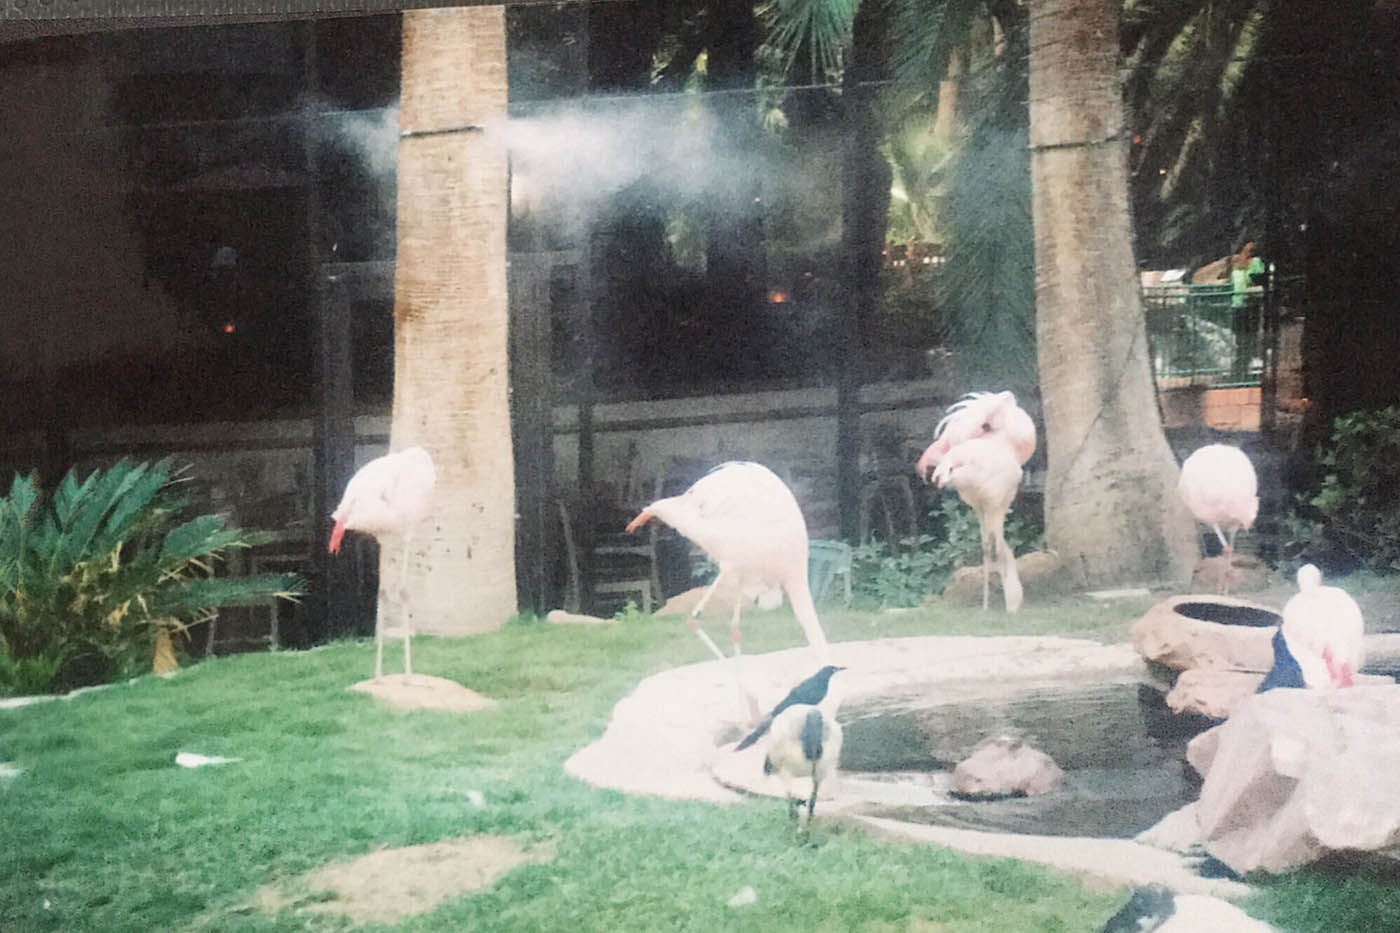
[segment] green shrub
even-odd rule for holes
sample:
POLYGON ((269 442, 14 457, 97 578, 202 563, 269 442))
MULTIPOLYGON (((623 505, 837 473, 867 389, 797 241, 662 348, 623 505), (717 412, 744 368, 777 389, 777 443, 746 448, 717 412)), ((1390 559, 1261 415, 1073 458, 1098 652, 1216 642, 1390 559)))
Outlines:
POLYGON ((55 691, 117 679, 151 668, 158 644, 166 646, 190 625, 208 620, 217 608, 255 602, 271 596, 290 598, 302 590, 296 575, 270 574, 242 577, 213 577, 213 564, 233 550, 267 542, 271 535, 226 527, 222 515, 183 516, 188 503, 168 462, 133 464, 124 460, 106 471, 96 471, 80 482, 70 473, 45 500, 30 479, 16 476, 0 511, 0 692, 27 692, 40 685, 55 691))
MULTIPOLYGON (((930 595, 941 592, 954 570, 962 566, 981 564, 980 532, 975 512, 955 496, 946 495, 939 498, 925 513, 920 535, 902 540, 897 554, 886 542, 877 540, 863 543, 853 553, 853 591, 860 603, 891 607, 912 607, 920 604, 930 595)), ((1008 516, 1005 532, 1008 543, 1017 555, 1040 546, 1042 532, 1036 523, 1013 512, 1008 516)))
POLYGON ((1321 542, 1314 537, 1303 542, 1314 546, 1322 542, 1368 569, 1385 572, 1400 571, 1400 405, 1379 410, 1349 413, 1336 419, 1331 441, 1320 461, 1326 472, 1320 488, 1308 501, 1315 514, 1303 509, 1293 531, 1303 531, 1310 517, 1321 521, 1321 542))

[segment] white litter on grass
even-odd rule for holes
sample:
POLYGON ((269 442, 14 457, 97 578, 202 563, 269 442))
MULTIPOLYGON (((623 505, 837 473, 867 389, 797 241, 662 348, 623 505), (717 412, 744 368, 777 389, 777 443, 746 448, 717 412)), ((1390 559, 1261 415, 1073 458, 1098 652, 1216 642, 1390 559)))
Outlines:
POLYGON ((187 768, 194 768, 212 765, 219 765, 241 761, 241 758, 230 758, 218 756, 206 756, 201 754, 186 752, 178 752, 175 758, 175 763, 179 766, 187 768))
POLYGON ((478 790, 469 790, 466 794, 468 801, 474 806, 478 808, 485 808, 485 802, 484 794, 478 790))
MULTIPOLYGON (((0 699, 0 709, 13 709, 55 700, 70 700, 87 693, 108 689, 121 684, 99 684, 75 689, 63 695, 46 694, 23 696, 0 699)), ((139 678, 130 678, 125 684, 135 684, 139 678)))
POLYGON ((728 901, 728 906, 732 908, 738 908, 754 904, 757 899, 756 890, 750 886, 745 886, 728 901))
POLYGON ((0 762, 0 779, 11 779, 20 775, 23 771, 17 766, 8 762, 0 762))

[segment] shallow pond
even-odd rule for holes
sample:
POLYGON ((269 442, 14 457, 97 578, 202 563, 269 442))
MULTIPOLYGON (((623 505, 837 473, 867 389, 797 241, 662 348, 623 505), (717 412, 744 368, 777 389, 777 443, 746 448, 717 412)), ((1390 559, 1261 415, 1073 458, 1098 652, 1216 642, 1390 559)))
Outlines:
POLYGON ((1185 760, 1186 742, 1212 723, 1204 718, 1171 716, 1156 689, 1135 683, 1107 683, 1092 685, 1047 685, 1030 688, 1011 697, 904 706, 882 702, 879 707, 849 706, 843 710, 842 797, 859 799, 861 812, 898 819, 963 828, 1049 835, 1127 838, 1133 836, 1197 796, 1199 781, 1185 760), (1048 755, 1066 772, 1058 787, 1045 795, 970 802, 950 796, 952 768, 982 739, 1005 733, 1020 735, 1048 755))

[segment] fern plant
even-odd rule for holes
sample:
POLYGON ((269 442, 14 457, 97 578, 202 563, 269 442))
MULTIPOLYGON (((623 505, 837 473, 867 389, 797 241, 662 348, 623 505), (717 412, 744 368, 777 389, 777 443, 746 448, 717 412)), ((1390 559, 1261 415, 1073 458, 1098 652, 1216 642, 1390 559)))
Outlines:
MULTIPOLYGON (((980 533, 976 514, 954 495, 944 495, 929 506, 922 522, 922 534, 901 540, 901 550, 895 551, 884 540, 872 540, 858 546, 853 553, 853 590, 861 603, 889 607, 910 607, 919 605, 929 596, 941 591, 958 567, 981 564, 980 533)), ((1021 554, 1043 546, 1043 532, 1033 514, 1023 515, 1013 512, 1008 517, 1004 532, 1013 553, 1021 554)))
POLYGON ((292 598, 302 591, 301 579, 290 573, 221 578, 212 571, 231 551, 269 542, 271 534, 227 527, 221 515, 186 516, 188 502, 169 460, 137 464, 124 460, 109 469, 96 471, 80 481, 70 472, 45 499, 30 478, 17 476, 0 505, 0 650, 7 662, 0 666, 0 694, 28 687, 48 670, 48 689, 58 690, 107 681, 150 668, 157 652, 192 625, 209 620, 218 608, 257 602, 270 597, 292 598))

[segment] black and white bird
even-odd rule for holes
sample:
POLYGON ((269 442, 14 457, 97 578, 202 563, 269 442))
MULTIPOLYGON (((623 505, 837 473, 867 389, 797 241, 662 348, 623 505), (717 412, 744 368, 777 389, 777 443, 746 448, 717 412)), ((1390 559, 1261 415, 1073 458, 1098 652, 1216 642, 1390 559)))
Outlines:
POLYGON ((756 743, 771 728, 778 717, 791 707, 798 705, 814 706, 823 702, 828 694, 830 678, 837 672, 846 669, 842 666, 826 665, 792 689, 768 714, 764 716, 750 734, 738 743, 735 750, 744 750, 756 743))
POLYGON ((1159 883, 1135 889, 1127 903, 1107 921, 1100 933, 1150 933, 1162 927, 1176 911, 1175 893, 1159 883))
POLYGON ((807 802, 807 823, 810 827, 820 786, 836 772, 840 755, 843 733, 834 713, 825 711, 820 705, 796 704, 783 709, 772 721, 763 773, 776 776, 782 781, 784 797, 788 802, 790 816, 795 820, 800 818, 801 799, 792 795, 792 781, 802 778, 811 779, 811 790, 807 802))

